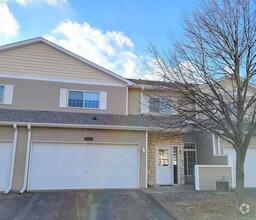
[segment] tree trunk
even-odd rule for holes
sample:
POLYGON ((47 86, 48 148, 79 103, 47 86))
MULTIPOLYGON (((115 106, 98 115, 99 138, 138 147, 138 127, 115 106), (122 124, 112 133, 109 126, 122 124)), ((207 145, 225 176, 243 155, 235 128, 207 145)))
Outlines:
POLYGON ((245 155, 244 155, 237 153, 236 152, 237 157, 236 155, 236 208, 238 209, 240 206, 244 201, 244 169, 245 155))

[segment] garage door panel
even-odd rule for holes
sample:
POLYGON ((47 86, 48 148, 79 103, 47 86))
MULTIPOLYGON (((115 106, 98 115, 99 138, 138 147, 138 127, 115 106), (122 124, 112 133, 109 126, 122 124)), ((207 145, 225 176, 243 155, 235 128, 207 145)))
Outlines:
POLYGON ((30 178, 30 190, 59 189, 75 189, 120 188, 138 188, 138 148, 135 144, 130 146, 124 145, 116 145, 112 146, 108 145, 64 144, 50 144, 37 143, 33 145, 31 155, 30 178))
POLYGON ((12 150, 12 143, 10 142, 0 142, 0 191, 3 191, 7 189, 9 182, 10 170, 11 166, 12 150))
MULTIPOLYGON (((256 148, 249 148, 247 151, 244 167, 245 178, 245 182, 244 183, 245 187, 256 187, 256 148)), ((231 158, 233 168, 234 182, 236 181, 236 151, 230 148, 226 148, 225 150, 225 154, 230 155, 230 160, 231 158)))

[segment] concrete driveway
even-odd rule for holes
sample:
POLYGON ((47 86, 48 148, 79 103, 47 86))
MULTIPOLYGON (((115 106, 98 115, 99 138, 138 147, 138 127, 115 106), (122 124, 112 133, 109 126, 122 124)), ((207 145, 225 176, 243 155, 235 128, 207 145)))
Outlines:
POLYGON ((160 205, 150 196, 141 191, 137 190, 97 190, 93 191, 65 192, 40 192, 26 193, 22 195, 12 193, 7 195, 0 195, 0 219, 11 220, 15 219, 18 220, 31 220, 35 219, 46 220, 58 219, 65 220, 87 219, 92 220, 96 219, 109 220, 121 219, 122 220, 150 219, 165 220, 175 219, 160 205))

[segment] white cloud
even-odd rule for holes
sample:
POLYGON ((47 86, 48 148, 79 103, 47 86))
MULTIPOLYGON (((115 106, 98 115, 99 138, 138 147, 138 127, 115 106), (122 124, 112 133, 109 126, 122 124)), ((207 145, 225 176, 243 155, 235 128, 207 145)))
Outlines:
POLYGON ((17 36, 19 28, 19 24, 18 23, 10 11, 8 6, 6 3, 2 2, 0 2, 0 38, 1 42, 6 41, 8 38, 17 36))
MULTIPOLYGON (((61 4, 67 2, 67 0, 16 0, 17 3, 21 5, 27 5, 33 3, 41 3, 43 2, 48 4, 52 6, 56 6, 61 4)), ((6 1, 8 0, 4 0, 6 1)))
POLYGON ((85 58, 125 77, 137 77, 137 73, 139 69, 140 62, 134 52, 134 45, 130 39, 122 32, 109 31, 105 32, 97 28, 91 26, 85 22, 81 24, 67 20, 62 22, 54 29, 50 35, 45 35, 44 37, 49 40, 85 58))

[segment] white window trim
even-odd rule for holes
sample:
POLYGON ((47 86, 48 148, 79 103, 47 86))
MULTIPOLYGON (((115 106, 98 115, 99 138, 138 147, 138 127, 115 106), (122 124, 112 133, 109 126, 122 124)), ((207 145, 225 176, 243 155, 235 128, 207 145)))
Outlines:
POLYGON ((101 108, 101 102, 100 104, 101 96, 101 92, 99 91, 94 91, 82 90, 78 90, 68 89, 67 98, 67 107, 70 108, 86 109, 93 110, 100 110, 101 108), (85 95, 86 92, 91 93, 98 93, 99 95, 99 107, 97 108, 90 108, 84 107, 85 95), (69 92, 83 92, 83 107, 79 107, 69 106, 69 92))
POLYGON ((0 86, 3 86, 4 87, 3 94, 2 102, 0 102, 0 104, 4 104, 5 102, 5 96, 6 86, 4 84, 0 84, 0 86))
MULTIPOLYGON (((185 151, 187 152, 192 151, 190 152, 195 152, 195 165, 197 165, 197 147, 196 142, 184 142, 184 147, 183 151, 185 152, 185 151), (185 149, 185 144, 194 144, 195 145, 195 149, 185 149)), ((187 161, 187 171, 188 169, 188 156, 187 159, 186 163, 187 161)), ((183 174, 186 176, 194 176, 192 175, 185 175, 185 173, 183 174)), ((184 165, 185 167, 185 164, 184 165)), ((195 173, 195 170, 194 171, 195 173)))

